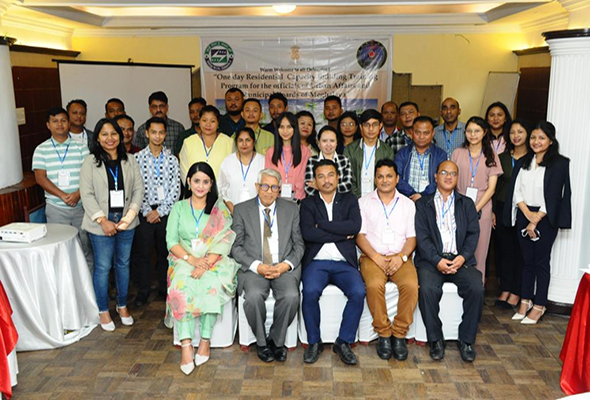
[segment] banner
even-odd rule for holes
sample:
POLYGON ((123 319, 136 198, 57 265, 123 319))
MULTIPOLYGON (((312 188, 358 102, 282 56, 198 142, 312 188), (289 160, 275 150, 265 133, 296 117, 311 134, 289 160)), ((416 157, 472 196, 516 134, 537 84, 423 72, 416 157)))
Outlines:
POLYGON ((224 97, 227 90, 235 86, 244 92, 246 98, 251 97, 259 99, 263 106, 263 123, 270 122, 267 99, 272 93, 279 92, 287 96, 289 109, 293 113, 306 109, 315 115, 317 126, 326 124, 323 114, 323 99, 329 95, 336 95, 341 98, 344 110, 361 112, 369 108, 378 109, 380 105, 390 99, 391 91, 392 64, 391 37, 381 37, 313 36, 315 37, 265 38, 203 37, 201 43, 201 76, 204 99, 226 113, 224 97))

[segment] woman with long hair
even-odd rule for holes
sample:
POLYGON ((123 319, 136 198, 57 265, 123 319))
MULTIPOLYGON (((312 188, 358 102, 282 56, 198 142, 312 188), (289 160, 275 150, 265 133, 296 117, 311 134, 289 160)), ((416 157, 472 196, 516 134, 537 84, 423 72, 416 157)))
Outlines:
POLYGON ((509 137, 509 133, 512 121, 510 113, 507 107, 501 102, 495 102, 488 107, 486 111, 485 117, 490 129, 492 147, 497 154, 501 154, 505 149, 507 144, 510 140, 509 137))
POLYGON ((80 192, 85 213, 81 228, 88 232, 94 255, 94 264, 93 283, 98 307, 101 326, 105 331, 115 331, 115 326, 108 310, 108 283, 110 270, 114 267, 117 291, 117 303, 116 310, 125 326, 133 325, 134 321, 127 308, 127 298, 129 282, 129 270, 131 250, 135 229, 139 222, 137 216, 144 197, 144 183, 138 165, 134 157, 129 157, 125 149, 122 130, 117 123, 110 119, 104 118, 98 121, 94 130, 91 153, 84 161, 80 175, 80 192))
POLYGON ((344 150, 344 148, 356 140, 361 139, 360 122, 358 115, 354 112, 348 111, 342 114, 338 121, 337 132, 342 139, 343 146, 341 150, 336 150, 340 155, 344 150))
POLYGON ((234 297, 237 286, 236 272, 239 266, 229 255, 236 234, 231 230, 232 217, 223 200, 218 196, 216 179, 213 170, 207 163, 197 162, 191 166, 187 173, 186 183, 191 193, 190 197, 175 204, 168 219, 166 239, 169 251, 168 288, 165 323, 171 329, 175 323, 181 345, 181 371, 188 376, 196 367, 207 362, 210 356, 210 341, 214 325, 225 304, 234 297), (199 331, 201 339, 195 357, 192 342, 197 318, 199 318, 199 331))
POLYGON ((571 229, 571 188, 569 170, 569 159, 559 154, 559 144, 556 138, 556 130, 554 125, 546 121, 540 121, 532 130, 529 141, 532 152, 530 152, 515 164, 511 185, 506 200, 507 205, 504 210, 504 224, 516 226, 517 235, 524 262, 520 308, 512 319, 520 320, 522 324, 536 324, 546 312, 548 290, 551 274, 550 259, 552 248, 559 229, 571 229))
POLYGON ((319 149, 316 136, 317 136, 315 119, 312 113, 306 110, 302 110, 296 114, 301 140, 301 144, 308 147, 312 156, 319 154, 319 149))
POLYGON ((498 156, 492 148, 491 144, 488 124, 481 117, 473 116, 467 121, 465 129, 465 140, 463 146, 453 151, 451 158, 457 165, 459 169, 457 188, 458 192, 472 199, 480 216, 479 224, 480 228, 480 234, 478 243, 475 253, 477 268, 482 274, 482 279, 485 283, 485 268, 492 227, 492 204, 491 200, 496 188, 498 176, 502 174, 502 170, 498 156))
POLYGON ((271 168, 276 170, 281 174, 282 180, 281 197, 301 200, 305 198, 305 169, 310 156, 310 151, 308 147, 301 144, 300 134, 297 119, 295 115, 289 112, 284 112, 277 118, 277 130, 275 134, 275 140, 274 147, 267 151, 265 157, 265 168, 271 168))

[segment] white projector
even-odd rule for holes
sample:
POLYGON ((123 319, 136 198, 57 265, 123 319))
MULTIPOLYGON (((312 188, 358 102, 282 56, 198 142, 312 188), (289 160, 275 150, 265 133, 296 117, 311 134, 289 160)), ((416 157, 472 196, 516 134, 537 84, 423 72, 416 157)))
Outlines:
POLYGON ((47 232, 47 228, 45 224, 29 223, 11 223, 0 228, 0 241, 12 242, 29 243, 42 238, 46 236, 47 232))

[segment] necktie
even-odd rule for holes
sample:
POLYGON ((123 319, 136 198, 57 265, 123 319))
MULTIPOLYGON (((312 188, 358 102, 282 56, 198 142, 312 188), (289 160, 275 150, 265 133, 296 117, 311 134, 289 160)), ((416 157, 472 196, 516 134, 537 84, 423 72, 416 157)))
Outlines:
POLYGON ((265 208, 264 210, 266 217, 264 224, 263 245, 263 263, 267 265, 273 265, 272 260, 272 255, 270 250, 269 239, 271 236, 271 230, 269 225, 270 219, 270 208, 265 208))

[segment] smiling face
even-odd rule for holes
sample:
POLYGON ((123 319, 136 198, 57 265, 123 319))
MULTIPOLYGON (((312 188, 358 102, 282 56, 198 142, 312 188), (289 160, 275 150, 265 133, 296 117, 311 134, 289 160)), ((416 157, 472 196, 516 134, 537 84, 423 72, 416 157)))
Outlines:
POLYGON ((109 123, 105 123, 100 131, 98 135, 98 142, 101 147, 107 152, 117 151, 116 150, 119 145, 121 139, 120 136, 113 126, 109 123))
POLYGON ((126 145, 130 143, 131 143, 135 133, 133 124, 130 120, 126 119, 119 119, 117 122, 123 133, 123 140, 126 145))
POLYGON ((395 172, 393 167, 386 166, 382 166, 376 170, 375 175, 375 182, 377 189, 379 193, 388 194, 395 191, 396 186, 399 181, 399 176, 395 172))
POLYGON ((242 116, 245 121, 247 125, 255 125, 259 123, 261 116, 261 109, 258 103, 254 101, 249 101, 244 104, 242 112, 242 116))
POLYGON ((338 173, 334 166, 329 165, 325 165, 317 168, 315 174, 315 182, 317 187, 320 192, 325 195, 329 195, 333 194, 336 190, 338 185, 338 173))
POLYGON ((536 129, 532 131, 530 138, 530 144, 531 148, 535 154, 544 154, 548 149, 553 142, 542 129, 536 129))
POLYGON ((441 106, 441 116, 445 122, 445 123, 450 125, 454 124, 457 120, 461 112, 461 110, 456 100, 451 98, 449 98, 444 100, 441 106))
POLYGON ((255 145, 254 141, 246 131, 240 131, 238 135, 237 142, 237 147, 239 154, 243 156, 247 156, 251 155, 254 149, 254 145, 255 145))
POLYGON ((513 123, 510 129, 510 140, 512 144, 516 147, 523 146, 521 145, 526 145, 527 133, 526 129, 521 125, 517 123, 513 123))
POLYGON ((457 184, 458 178, 458 167, 454 162, 450 161, 445 161, 440 164, 438 170, 436 175, 435 173, 435 180, 439 189, 439 190, 447 192, 454 190, 457 184))
POLYGON ((200 118, 199 123, 200 129, 201 127, 201 132, 205 135, 216 135, 218 130, 219 122, 215 113, 211 112, 205 112, 200 118))
POLYGON ((301 137, 307 139, 311 134, 313 130, 314 123, 312 118, 308 116, 300 116, 298 119, 298 124, 299 130, 301 137))
POLYGON ((68 134, 69 130, 69 124, 68 117, 65 113, 61 113, 54 116, 49 116, 49 120, 46 124, 47 128, 51 132, 52 136, 62 137, 68 134))
POLYGON ((164 125, 160 123, 151 123, 149 128, 146 132, 146 135, 150 144, 154 146, 161 146, 165 140, 166 134, 166 129, 164 125))
POLYGON ((477 145, 481 143, 486 133, 486 131, 480 126, 474 122, 470 122, 465 129, 465 135, 468 142, 472 145, 477 145))
POLYGON ((506 115, 501 107, 494 107, 487 113, 487 121, 490 126, 490 128, 494 130, 498 130, 502 129, 506 121, 506 115))
POLYGON ((198 171, 194 174, 188 179, 188 183, 193 194, 195 196, 199 199, 205 198, 210 191, 212 186, 212 180, 208 175, 203 172, 198 171))
POLYGON ((401 122, 402 126, 406 129, 411 129, 415 118, 420 115, 416 108, 412 105, 406 105, 399 109, 399 115, 401 122))
POLYGON ((330 130, 325 130, 322 134, 319 140, 319 147, 322 152, 325 156, 331 157, 335 153, 337 146, 337 138, 336 133, 330 130))
POLYGON ((294 134, 294 127, 290 124, 289 120, 285 117, 279 123, 278 131, 280 136, 285 144, 290 144, 292 138, 294 134))
POLYGON ((76 103, 72 103, 68 111, 71 126, 80 129, 85 125, 86 121, 86 109, 80 104, 76 103))
POLYGON ((269 175, 263 174, 260 180, 260 183, 256 183, 256 188, 261 204, 265 206, 269 206, 276 200, 280 193, 280 189, 278 180, 276 178, 269 175), (275 190, 272 189, 273 185, 277 189, 275 190), (268 188, 265 192, 264 188, 268 188))

